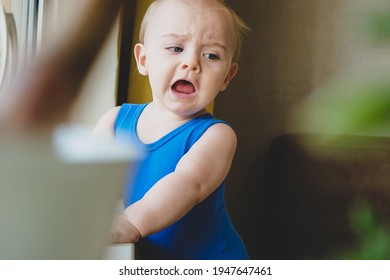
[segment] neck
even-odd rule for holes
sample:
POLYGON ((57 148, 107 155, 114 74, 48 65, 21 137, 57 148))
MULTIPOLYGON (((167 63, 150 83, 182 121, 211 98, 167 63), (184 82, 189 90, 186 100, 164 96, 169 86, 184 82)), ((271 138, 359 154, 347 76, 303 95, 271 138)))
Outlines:
POLYGON ((176 123, 182 123, 207 113, 207 110, 204 108, 201 110, 197 112, 186 115, 184 115, 176 114, 157 102, 153 101, 147 106, 148 114, 155 117, 155 118, 161 122, 176 123))

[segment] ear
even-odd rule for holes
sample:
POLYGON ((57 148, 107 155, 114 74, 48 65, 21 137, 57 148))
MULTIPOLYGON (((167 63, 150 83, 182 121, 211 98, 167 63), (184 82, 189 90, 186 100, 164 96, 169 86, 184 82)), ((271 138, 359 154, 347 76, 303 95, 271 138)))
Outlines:
POLYGON ((137 43, 134 48, 134 52, 135 58, 137 65, 138 70, 141 75, 147 76, 148 74, 148 72, 146 62, 146 56, 145 47, 143 44, 139 43, 137 43))
POLYGON ((230 82, 234 77, 237 74, 238 70, 238 65, 237 63, 233 63, 226 78, 225 79, 223 84, 220 90, 220 91, 224 91, 226 89, 230 82))

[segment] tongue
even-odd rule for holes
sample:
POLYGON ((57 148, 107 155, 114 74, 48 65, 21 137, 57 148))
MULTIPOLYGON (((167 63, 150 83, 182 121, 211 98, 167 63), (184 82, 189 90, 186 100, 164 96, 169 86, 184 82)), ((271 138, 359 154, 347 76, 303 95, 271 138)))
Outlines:
POLYGON ((181 80, 177 82, 173 85, 174 90, 180 93, 186 94, 190 94, 194 92, 195 92, 195 88, 192 83, 191 83, 187 81, 181 80))

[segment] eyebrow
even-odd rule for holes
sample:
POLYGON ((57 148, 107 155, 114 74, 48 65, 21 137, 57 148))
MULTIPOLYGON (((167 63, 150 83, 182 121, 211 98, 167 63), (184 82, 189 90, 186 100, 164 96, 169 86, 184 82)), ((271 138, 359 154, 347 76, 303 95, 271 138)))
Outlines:
POLYGON ((186 35, 182 35, 171 33, 167 34, 165 34, 160 37, 164 38, 169 37, 180 38, 184 38, 188 37, 186 35))
MULTIPOLYGON (((224 44, 216 42, 214 42, 211 44, 210 45, 219 47, 220 48, 224 50, 225 51, 227 51, 227 48, 224 44)), ((208 45, 209 44, 205 45, 208 46, 208 45)))
MULTIPOLYGON (((212 43, 208 43, 204 45, 207 46, 216 46, 224 50, 225 51, 227 51, 227 47, 224 44, 217 41, 209 41, 212 43)), ((182 35, 173 33, 169 33, 161 36, 163 38, 169 38, 171 37, 179 39, 184 39, 188 36, 186 35, 182 35)))

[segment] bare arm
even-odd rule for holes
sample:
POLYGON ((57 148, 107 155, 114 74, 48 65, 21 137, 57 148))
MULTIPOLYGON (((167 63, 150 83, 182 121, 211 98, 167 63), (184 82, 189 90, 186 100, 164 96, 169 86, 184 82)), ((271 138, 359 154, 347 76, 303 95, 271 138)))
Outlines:
POLYGON ((91 137, 114 137, 114 127, 116 118, 119 111, 121 107, 117 106, 106 112, 100 119, 95 126, 91 134, 91 137))
MULTIPOLYGON (((172 224, 181 218, 197 204, 201 202, 211 194, 219 186, 226 176, 230 168, 236 147, 236 136, 233 130, 229 127, 223 124, 216 124, 209 128, 204 134, 193 146, 190 150, 179 162, 174 172, 170 173, 155 184, 145 195, 142 199, 126 208, 122 218, 128 220, 127 236, 117 232, 115 242, 136 242, 139 237, 132 227, 136 228, 141 236, 146 236, 163 229, 172 224)), ((126 229, 118 227, 117 229, 122 233, 126 232, 126 229)))

